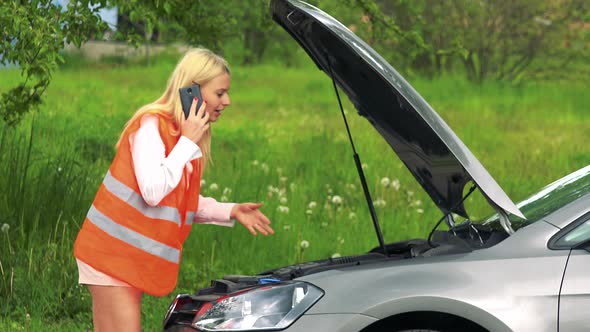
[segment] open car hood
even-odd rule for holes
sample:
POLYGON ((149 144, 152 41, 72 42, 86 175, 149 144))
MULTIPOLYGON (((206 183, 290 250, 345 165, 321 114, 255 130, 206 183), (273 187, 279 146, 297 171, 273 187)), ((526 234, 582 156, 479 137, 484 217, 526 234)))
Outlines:
POLYGON ((522 218, 525 217, 483 166, 444 121, 396 70, 374 50, 338 21, 315 7, 297 0, 272 0, 270 5, 273 19, 285 29, 305 50, 319 68, 332 78, 347 95, 360 114, 368 120, 386 140, 435 203, 444 213, 451 212, 468 217, 464 207, 461 202, 465 185, 472 179, 490 202, 498 208, 522 218))

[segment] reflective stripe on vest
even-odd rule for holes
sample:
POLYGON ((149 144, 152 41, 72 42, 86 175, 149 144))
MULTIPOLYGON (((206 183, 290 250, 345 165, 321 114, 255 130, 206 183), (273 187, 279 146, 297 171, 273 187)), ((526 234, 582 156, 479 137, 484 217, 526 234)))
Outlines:
MULTIPOLYGON (((148 218, 159 219, 169 221, 174 223, 180 227, 181 223, 180 214, 176 208, 165 206, 149 206, 140 195, 111 175, 110 171, 108 171, 104 178, 103 183, 108 191, 121 200, 127 203, 148 218)), ((192 224, 192 218, 187 220, 191 220, 190 224, 192 224)))
POLYGON ((145 236, 126 227, 120 225, 112 220, 96 209, 94 205, 92 205, 87 216, 88 220, 100 229, 111 236, 127 243, 146 252, 171 262, 178 264, 180 259, 180 252, 179 250, 145 236))

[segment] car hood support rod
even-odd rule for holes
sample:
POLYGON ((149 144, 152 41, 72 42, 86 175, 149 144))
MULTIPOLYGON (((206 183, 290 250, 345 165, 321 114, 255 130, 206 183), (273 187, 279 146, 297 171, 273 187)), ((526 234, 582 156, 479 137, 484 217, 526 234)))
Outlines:
POLYGON ((387 254, 387 250, 384 241, 382 232, 379 225, 378 218, 375 211, 373 202, 368 187, 361 164, 359 155, 357 154, 345 114, 343 108, 341 100, 336 83, 332 70, 331 62, 329 57, 326 53, 326 58, 330 72, 330 76, 332 80, 334 88, 338 101, 341 112, 346 128, 347 132, 352 148, 353 152, 353 156, 363 189, 368 205, 369 210, 372 218, 373 223, 381 249, 386 256, 387 254))

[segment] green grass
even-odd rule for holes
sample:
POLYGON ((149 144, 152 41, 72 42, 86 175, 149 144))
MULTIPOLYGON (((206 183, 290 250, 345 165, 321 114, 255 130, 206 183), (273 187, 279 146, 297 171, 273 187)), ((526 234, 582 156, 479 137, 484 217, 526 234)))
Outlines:
MULTIPOLYGON (((248 274, 305 260, 325 258, 334 254, 348 255, 366 252, 377 244, 331 81, 310 62, 300 68, 287 68, 276 65, 249 67, 234 67, 231 94, 233 104, 214 127, 213 156, 214 164, 205 175, 204 194, 233 201, 264 201, 263 211, 271 218, 276 234, 270 237, 252 237, 243 227, 227 228, 204 225, 195 226, 186 244, 176 293, 193 291, 224 274, 248 274), (335 194, 343 199, 341 205, 331 202, 335 194), (304 239, 311 244, 306 250, 299 245, 304 239), (289 213, 280 212, 280 206, 288 207, 289 213)), ((90 299, 88 292, 77 284, 77 272, 72 252, 73 240, 114 153, 114 145, 124 124, 136 109, 159 96, 175 63, 167 58, 148 67, 108 65, 66 67, 56 73, 40 112, 29 116, 16 128, 0 128, 0 223, 11 227, 0 236, 0 330, 80 331, 91 328, 90 299)), ((590 113, 587 86, 581 82, 543 82, 514 85, 496 82, 475 86, 458 77, 449 76, 430 81, 414 77, 409 81, 449 124, 514 200, 518 201, 543 185, 590 163, 590 113)), ((441 214, 385 142, 366 121, 358 116, 347 99, 344 105, 373 198, 385 200, 386 206, 376 209, 387 242, 425 236, 441 214), (379 182, 385 177, 398 180, 401 188, 382 187, 379 182)), ((172 295, 163 298, 145 297, 143 309, 144 331, 157 331, 172 295)), ((3 70, 0 91, 5 91, 19 78, 16 70, 3 70)), ((482 216, 489 212, 476 197, 467 201, 476 215, 482 216)))

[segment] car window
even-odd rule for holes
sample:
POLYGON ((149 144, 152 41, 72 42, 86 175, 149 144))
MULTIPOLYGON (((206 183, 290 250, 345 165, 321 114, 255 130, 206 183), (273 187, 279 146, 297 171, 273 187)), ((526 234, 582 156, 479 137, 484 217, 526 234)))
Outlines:
POLYGON ((556 238, 550 241, 549 247, 555 249, 569 249, 577 245, 590 239, 590 213, 588 213, 577 221, 565 228, 558 234, 556 238))
POLYGON ((587 221, 581 225, 558 241, 558 244, 570 245, 571 246, 584 241, 590 239, 590 221, 587 221))

